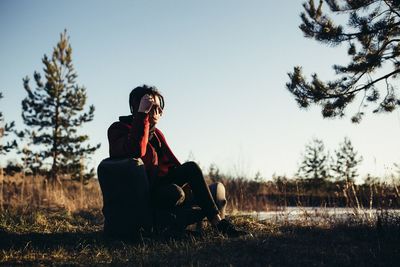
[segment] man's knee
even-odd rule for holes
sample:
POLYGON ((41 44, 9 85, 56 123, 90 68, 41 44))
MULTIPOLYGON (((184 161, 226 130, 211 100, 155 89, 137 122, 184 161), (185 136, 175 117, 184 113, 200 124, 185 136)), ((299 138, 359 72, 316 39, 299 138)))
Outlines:
POLYGON ((185 194, 182 188, 175 184, 171 184, 163 186, 154 192, 155 196, 154 194, 155 201, 156 206, 162 208, 173 208, 183 203, 185 199, 185 194))
POLYGON ((201 170, 199 166, 196 162, 192 161, 189 161, 184 163, 181 165, 188 170, 197 171, 201 171, 201 170))
POLYGON ((182 164, 182 166, 185 170, 186 172, 193 173, 202 173, 201 169, 196 162, 190 161, 188 162, 186 162, 182 164))

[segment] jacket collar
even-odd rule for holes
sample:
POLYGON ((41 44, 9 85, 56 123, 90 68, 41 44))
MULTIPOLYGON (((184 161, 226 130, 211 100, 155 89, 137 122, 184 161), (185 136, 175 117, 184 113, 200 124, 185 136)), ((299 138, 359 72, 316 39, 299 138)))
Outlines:
POLYGON ((133 121, 133 115, 130 115, 126 116, 121 116, 119 117, 119 121, 126 124, 131 124, 133 121))

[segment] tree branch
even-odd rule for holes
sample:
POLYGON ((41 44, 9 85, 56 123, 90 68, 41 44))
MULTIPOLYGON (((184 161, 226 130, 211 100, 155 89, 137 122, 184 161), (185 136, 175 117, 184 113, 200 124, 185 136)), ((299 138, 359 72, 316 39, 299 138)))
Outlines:
POLYGON ((331 96, 324 98, 326 99, 338 97, 342 96, 344 94, 353 94, 356 92, 361 91, 384 79, 386 79, 395 74, 400 73, 400 69, 398 69, 394 71, 377 79, 376 79, 365 85, 364 85, 361 87, 351 91, 340 94, 330 95, 331 96))
POLYGON ((389 7, 390 11, 394 13, 399 17, 400 17, 400 13, 399 13, 394 9, 392 5, 389 4, 387 0, 383 0, 384 3, 385 1, 385 4, 389 7))

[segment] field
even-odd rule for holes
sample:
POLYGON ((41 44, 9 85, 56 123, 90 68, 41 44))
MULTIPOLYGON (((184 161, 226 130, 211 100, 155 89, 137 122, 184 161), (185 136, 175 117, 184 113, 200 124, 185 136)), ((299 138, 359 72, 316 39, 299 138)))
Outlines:
POLYGON ((396 266, 400 260, 400 230, 398 218, 381 218, 378 223, 362 222, 355 220, 333 223, 329 221, 315 222, 303 220, 296 222, 258 222, 251 218, 243 216, 230 217, 239 226, 254 233, 254 238, 245 238, 229 239, 222 236, 215 235, 210 227, 206 227, 203 234, 187 233, 172 237, 167 233, 153 237, 145 236, 142 241, 135 243, 128 243, 104 240, 101 235, 102 217, 99 211, 69 213, 65 212, 40 210, 35 212, 2 212, 0 220, 0 261, 4 264, 43 265, 98 265, 105 264, 138 266, 143 265, 163 266, 167 265, 202 266, 292 266, 296 265, 363 266, 396 266))
MULTIPOLYGON (((65 181, 62 187, 55 187, 38 178, 24 180, 20 177, 6 177, 1 185, 0 240, 0 262, 4 265, 95 265, 140 266, 144 265, 167 266, 296 266, 301 265, 322 266, 398 266, 400 259, 400 219, 380 208, 376 218, 365 219, 362 214, 343 220, 336 220, 329 216, 319 216, 319 221, 309 214, 305 214, 296 220, 272 220, 258 221, 250 216, 240 215, 233 204, 238 198, 232 200, 229 208, 229 219, 240 227, 253 233, 254 237, 230 239, 217 234, 210 226, 206 226, 203 232, 196 232, 193 227, 182 233, 150 233, 143 236, 142 240, 135 242, 126 242, 105 240, 102 235, 101 194, 98 189, 97 180, 92 180, 87 185, 65 181)), ((264 203, 264 207, 274 209, 279 207, 264 203)), ((257 205, 256 201, 248 201, 247 206, 257 205)))

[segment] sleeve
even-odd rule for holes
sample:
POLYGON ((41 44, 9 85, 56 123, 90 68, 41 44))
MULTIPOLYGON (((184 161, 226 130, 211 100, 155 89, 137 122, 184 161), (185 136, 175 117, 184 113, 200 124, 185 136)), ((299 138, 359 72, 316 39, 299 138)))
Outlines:
POLYGON ((110 157, 128 157, 139 158, 143 157, 146 153, 146 148, 148 143, 149 127, 150 126, 148 114, 140 113, 133 119, 132 125, 126 126, 120 122, 114 123, 108 130, 109 148, 110 157))

